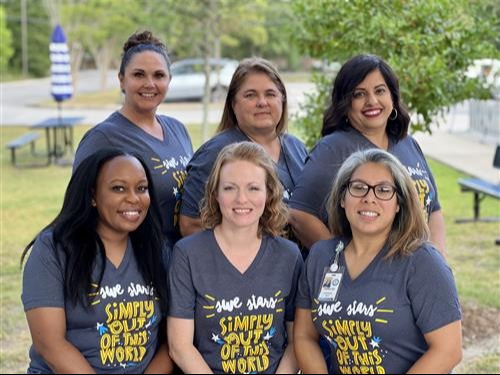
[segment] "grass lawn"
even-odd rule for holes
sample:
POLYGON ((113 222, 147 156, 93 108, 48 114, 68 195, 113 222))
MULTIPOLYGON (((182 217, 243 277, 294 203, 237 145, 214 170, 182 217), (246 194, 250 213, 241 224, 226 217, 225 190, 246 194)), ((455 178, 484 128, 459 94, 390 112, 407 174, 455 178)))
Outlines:
MULTIPOLYGON (((4 127, 0 127, 0 200, 1 204, 0 231, 0 368, 2 373, 18 373, 27 371, 27 354, 30 343, 30 338, 20 300, 21 272, 19 265, 19 258, 23 248, 39 230, 49 223, 59 210, 64 192, 71 173, 71 168, 55 166, 36 169, 15 169, 10 164, 10 155, 4 144, 26 131, 21 127, 4 127)), ((472 216, 472 194, 460 192, 456 179, 463 175, 435 161, 431 161, 431 166, 438 184, 441 202, 446 219, 449 261, 454 271, 462 303, 480 307, 478 311, 485 310, 496 312, 500 311, 500 267, 499 248, 494 245, 495 238, 500 236, 499 223, 454 224, 455 218, 472 216)), ((483 358, 473 358, 460 368, 462 373, 499 373, 499 349, 494 349, 483 358)), ((486 198, 481 206, 483 216, 500 216, 500 201, 486 198)), ((188 126, 196 148, 201 141, 199 126, 188 126)), ((88 127, 79 125, 75 130, 75 139, 79 140, 88 127)), ((21 158, 29 153, 29 146, 19 152, 21 158)), ((38 141, 42 151, 44 141, 38 141)))

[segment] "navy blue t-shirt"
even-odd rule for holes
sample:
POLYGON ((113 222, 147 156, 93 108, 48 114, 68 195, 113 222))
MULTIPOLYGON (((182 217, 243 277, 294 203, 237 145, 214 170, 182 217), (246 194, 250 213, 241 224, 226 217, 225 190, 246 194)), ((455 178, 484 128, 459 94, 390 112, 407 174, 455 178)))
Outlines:
POLYGON ((180 240, 174 248, 168 276, 170 302, 168 316, 194 320, 194 344, 214 373, 275 373, 286 347, 286 323, 294 320, 296 288, 303 262, 297 245, 283 238, 264 235, 259 251, 248 269, 242 273, 229 261, 219 246, 212 230, 206 230, 180 240))
MULTIPOLYGON (((310 153, 303 170, 298 180, 289 205, 295 209, 300 210, 315 216, 327 224, 328 218, 326 203, 336 176, 343 162, 352 154, 357 151, 378 148, 358 131, 353 128, 347 131, 337 131, 321 139, 310 153)), ((409 173, 414 182, 419 197, 419 201, 428 219, 431 213, 440 209, 435 181, 421 149, 418 144, 410 135, 399 141, 389 140, 388 152, 397 157, 409 173)))
POLYGON ((191 141, 187 131, 183 124, 173 118, 161 115, 156 116, 163 130, 163 140, 158 139, 145 131, 118 112, 115 112, 103 122, 90 129, 85 135, 79 145, 75 157, 73 169, 74 171, 82 161, 97 150, 105 148, 116 148, 142 156, 150 171, 164 221, 164 233, 171 246, 181 237, 178 228, 178 217, 183 186, 186 175, 186 167, 193 153, 191 141))
MULTIPOLYGON (((310 310, 315 327, 319 333, 329 344, 334 373, 382 373, 403 374, 429 349, 423 335, 461 319, 461 311, 456 288, 452 272, 442 256, 432 245, 425 245, 408 256, 383 259, 388 251, 387 247, 381 250, 363 272, 354 279, 350 277, 346 268, 341 281, 337 299, 333 302, 320 301, 319 294, 323 284, 324 270, 333 263, 339 239, 335 238, 330 240, 320 241, 313 245, 300 278, 296 303, 297 307, 310 310)), ((339 257, 339 267, 347 267, 343 250, 339 257)))
MULTIPOLYGON (((182 197, 181 214, 193 218, 199 218, 200 202, 203 198, 207 181, 213 166, 220 151, 226 146, 235 143, 247 141, 252 141, 238 128, 231 128, 218 134, 204 144, 198 149, 187 167, 187 177, 184 186, 185 190, 182 197)), ((284 188, 284 201, 287 203, 295 187, 298 177, 301 172, 307 156, 307 150, 302 142, 292 135, 286 134, 281 137, 281 152, 279 160, 276 165, 276 169, 279 178, 284 188)))

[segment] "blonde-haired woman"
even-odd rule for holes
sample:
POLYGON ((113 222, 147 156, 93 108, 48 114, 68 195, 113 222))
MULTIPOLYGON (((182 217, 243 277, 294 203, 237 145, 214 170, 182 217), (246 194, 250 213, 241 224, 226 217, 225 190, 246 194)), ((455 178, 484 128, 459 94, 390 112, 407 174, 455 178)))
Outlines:
POLYGON ((292 344, 292 331, 294 315, 294 301, 298 279, 302 266, 302 259, 299 249, 294 243, 279 237, 286 223, 286 209, 282 199, 283 189, 276 174, 273 161, 260 144, 249 142, 242 142, 225 147, 218 156, 209 178, 203 202, 201 215, 205 230, 181 240, 175 245, 170 269, 169 282, 170 301, 168 323, 170 350, 174 360, 185 373, 225 372, 238 373, 292 373, 297 371, 292 344))
POLYGON ((318 343, 319 337, 324 337, 330 344, 333 373, 449 373, 461 358, 461 312, 453 275, 442 256, 428 241, 429 231, 419 204, 414 185, 406 170, 395 157, 383 150, 373 149, 357 152, 348 158, 339 170, 328 201, 329 222, 334 238, 316 243, 312 248, 299 283, 294 338, 295 349, 300 368, 306 373, 327 373, 327 367, 318 343))

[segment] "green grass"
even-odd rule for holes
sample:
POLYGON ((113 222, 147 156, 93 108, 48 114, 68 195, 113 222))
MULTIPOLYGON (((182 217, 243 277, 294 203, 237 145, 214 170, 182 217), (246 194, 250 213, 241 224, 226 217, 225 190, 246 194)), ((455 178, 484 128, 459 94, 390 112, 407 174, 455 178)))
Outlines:
MULTIPOLYGON (((0 198, 1 204, 0 225, 0 368, 2 373, 16 373, 25 372, 27 365, 27 354, 30 343, 30 337, 20 299, 21 275, 19 260, 23 247, 55 216, 60 208, 64 192, 71 173, 71 168, 56 166, 34 169, 17 169, 10 166, 10 156, 5 148, 7 142, 25 132, 25 128, 1 126, 0 131, 0 198)), ((431 167, 436 178, 440 194, 440 199, 446 219, 449 261, 452 266, 457 282, 461 300, 482 306, 500 309, 500 272, 499 248, 494 245, 495 238, 500 235, 499 223, 455 224, 454 219, 472 216, 472 195, 468 193, 461 193, 456 180, 463 175, 435 161, 431 161, 431 167)), ((461 368, 465 373, 499 373, 499 352, 491 352, 484 356, 463 364, 461 368)), ((487 199, 481 204, 482 216, 500 216, 500 200, 487 199)), ((200 126, 191 124, 188 128, 196 148, 201 144, 200 126)), ((76 126, 74 139, 79 140, 89 126, 76 126)), ((29 160, 29 148, 27 147, 19 153, 21 160, 29 160)), ((43 151, 43 142, 38 141, 40 148, 43 151)))
MULTIPOLYGON (((495 239, 500 236, 500 222, 492 223, 470 223, 456 224, 455 220, 459 218, 469 218, 473 216, 473 193, 461 193, 456 179, 467 176, 430 159, 430 166, 437 181, 440 201, 445 216, 446 228, 448 259, 454 271, 461 299, 474 302, 481 305, 500 308, 500 264, 499 247, 495 245, 495 239)), ((487 197, 481 204, 481 217, 500 217, 500 201, 487 197)))

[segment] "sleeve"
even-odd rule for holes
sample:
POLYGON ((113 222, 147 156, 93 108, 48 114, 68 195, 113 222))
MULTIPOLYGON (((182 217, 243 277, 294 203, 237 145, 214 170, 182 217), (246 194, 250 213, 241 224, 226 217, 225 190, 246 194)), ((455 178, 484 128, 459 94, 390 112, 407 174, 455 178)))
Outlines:
POLYGON ((438 197, 438 191, 436 183, 431 170, 428 164, 424 154, 416 140, 412 138, 413 141, 415 146, 418 151, 422 161, 428 174, 435 196, 430 211, 433 212, 440 210, 441 208, 438 197))
POLYGON ((77 150, 75 154, 73 166, 73 174, 77 168, 83 160, 94 153, 98 150, 113 147, 111 140, 105 134, 99 130, 94 129, 90 129, 85 135, 80 142, 78 146, 77 150))
POLYGON ((417 325, 424 334, 430 332, 453 322, 461 319, 461 311, 456 287, 453 275, 451 269, 445 262, 444 258, 432 247, 430 246, 420 250, 414 254, 410 271, 407 287, 407 291, 415 318, 417 325))
POLYGON ((286 302, 285 313, 285 320, 289 322, 294 321, 295 309, 295 304, 297 293, 297 289, 299 278, 303 268, 303 259, 297 246, 297 257, 295 263, 293 275, 292 279, 292 283, 288 299, 286 302))
POLYGON ((291 208, 303 211, 315 216, 326 223, 328 219, 325 204, 332 187, 333 181, 341 165, 332 160, 336 158, 328 147, 319 143, 311 152, 301 173, 294 190, 292 196, 290 203, 291 208))
POLYGON ((170 263, 168 274, 168 283, 169 309, 168 316, 187 319, 194 319, 196 298, 196 294, 191 275, 191 269, 189 259, 186 251, 180 248, 177 243, 174 248, 170 263))
POLYGON ((314 277, 313 272, 314 267, 313 262, 313 255, 311 251, 300 274, 298 282, 297 294, 295 303, 297 308, 307 309, 311 309, 312 305, 312 282, 309 280, 314 277))
POLYGON ((180 214, 193 218, 199 218, 200 214, 200 208, 199 204, 204 196, 205 188, 207 182, 212 168, 215 162, 217 156, 217 152, 206 147, 202 146, 193 156, 187 167, 187 176, 184 185, 184 191, 182 195, 180 214))
POLYGON ((40 307, 65 307, 64 288, 64 271, 55 254, 55 248, 50 235, 46 233, 39 236, 34 244, 23 271, 22 301, 24 306, 25 311, 40 307))

